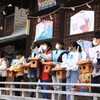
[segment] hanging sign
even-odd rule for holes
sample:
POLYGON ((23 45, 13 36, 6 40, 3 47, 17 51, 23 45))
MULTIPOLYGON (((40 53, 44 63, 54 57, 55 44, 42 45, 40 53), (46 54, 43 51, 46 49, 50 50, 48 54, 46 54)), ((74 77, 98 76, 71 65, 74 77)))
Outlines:
POLYGON ((72 16, 70 20, 71 20, 70 23, 70 35, 75 35, 76 34, 83 33, 87 32, 94 31, 94 11, 84 10, 81 11, 76 14, 72 16))
POLYGON ((50 38, 52 38, 53 34, 53 21, 47 20, 43 20, 38 24, 36 26, 36 31, 35 40, 34 41, 47 39, 50 38))
POLYGON ((56 5, 56 0, 38 0, 38 9, 39 11, 42 10, 52 7, 56 5))

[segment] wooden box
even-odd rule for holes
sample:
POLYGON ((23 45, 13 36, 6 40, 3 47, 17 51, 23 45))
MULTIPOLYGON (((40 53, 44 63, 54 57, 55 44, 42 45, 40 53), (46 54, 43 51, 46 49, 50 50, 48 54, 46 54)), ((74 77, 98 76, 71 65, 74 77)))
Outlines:
POLYGON ((39 60, 40 62, 40 58, 29 58, 27 59, 31 61, 30 66, 30 68, 38 68, 40 64, 39 60))
POLYGON ((92 62, 91 60, 82 60, 78 62, 77 61, 77 65, 80 65, 80 72, 83 74, 88 73, 92 73, 93 69, 92 62))
POLYGON ((51 69, 53 70, 51 71, 56 71, 56 77, 59 79, 66 78, 66 68, 56 67, 51 69))
POLYGON ((16 73, 12 71, 8 71, 8 77, 13 77, 17 74, 16 73))
POLYGON ((7 70, 7 76, 10 77, 14 77, 16 74, 16 72, 12 71, 10 71, 10 68, 5 69, 7 70))
POLYGON ((24 69, 24 73, 27 74, 30 72, 29 66, 28 69, 26 66, 24 69))
POLYGON ((23 67, 24 73, 27 74, 30 72, 30 65, 28 64, 24 64, 23 67))
POLYGON ((44 66, 44 72, 46 73, 50 73, 52 69, 52 68, 56 65, 51 62, 44 62, 42 63, 44 66))

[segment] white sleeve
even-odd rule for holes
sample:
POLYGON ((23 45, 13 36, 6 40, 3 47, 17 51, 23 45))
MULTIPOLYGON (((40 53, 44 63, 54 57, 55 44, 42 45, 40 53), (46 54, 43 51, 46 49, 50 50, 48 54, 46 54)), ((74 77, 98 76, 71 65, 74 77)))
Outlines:
POLYGON ((5 70, 7 68, 7 64, 6 60, 4 60, 1 62, 0 69, 1 70, 5 70))
POLYGON ((78 69, 78 65, 76 64, 80 59, 80 54, 79 53, 75 55, 73 56, 75 56, 73 60, 72 60, 67 68, 67 70, 77 71, 78 69))
POLYGON ((62 57, 62 63, 60 63, 60 67, 67 67, 68 66, 67 63, 67 54, 63 54, 62 57))
POLYGON ((63 67, 61 68, 65 67, 64 68, 66 67, 66 69, 68 65, 67 62, 67 54, 63 54, 62 57, 62 62, 57 62, 56 66, 54 67, 63 67))
POLYGON ((43 53, 43 45, 41 45, 38 49, 38 53, 43 53))
POLYGON ((51 60, 51 54, 48 54, 48 55, 44 53, 43 53, 39 55, 41 56, 41 57, 46 60, 51 60))
POLYGON ((10 71, 12 71, 12 68, 15 66, 10 66, 10 71))
POLYGON ((62 63, 66 63, 67 58, 67 54, 63 54, 62 57, 62 63))
POLYGON ((77 63, 75 63, 74 62, 72 66, 68 66, 67 69, 68 70, 77 71, 78 69, 78 65, 75 64, 77 63))

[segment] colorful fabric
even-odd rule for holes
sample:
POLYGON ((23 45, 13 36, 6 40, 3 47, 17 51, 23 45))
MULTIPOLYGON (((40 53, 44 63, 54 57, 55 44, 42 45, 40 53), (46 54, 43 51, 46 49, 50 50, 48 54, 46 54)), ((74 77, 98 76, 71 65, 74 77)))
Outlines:
MULTIPOLYGON (((90 84, 91 82, 91 73, 88 73, 84 74, 80 74, 79 79, 79 83, 83 83, 90 84)), ((82 86, 84 87, 77 87, 77 90, 81 92, 91 92, 91 88, 90 87, 86 87, 82 86)))
POLYGON ((12 71, 16 72, 16 76, 23 76, 23 67, 22 66, 26 61, 23 55, 16 63, 16 64, 17 65, 12 67, 12 71))

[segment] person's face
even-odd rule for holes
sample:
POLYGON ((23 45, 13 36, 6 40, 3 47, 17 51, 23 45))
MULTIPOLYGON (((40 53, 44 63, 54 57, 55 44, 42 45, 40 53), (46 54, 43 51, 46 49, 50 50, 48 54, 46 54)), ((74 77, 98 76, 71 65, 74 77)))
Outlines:
POLYGON ((43 46, 43 50, 46 51, 48 50, 48 47, 45 43, 43 46))
POLYGON ((61 50, 61 49, 63 46, 61 44, 57 43, 55 47, 57 50, 61 50))
POLYGON ((20 59, 21 57, 21 55, 16 55, 16 59, 20 59))
POLYGON ((72 47, 69 47, 68 50, 71 51, 72 51, 72 47))
POLYGON ((95 46, 100 44, 100 39, 94 38, 93 39, 93 45, 95 46))
POLYGON ((72 50, 73 51, 77 51, 76 47, 75 46, 71 46, 72 50))

